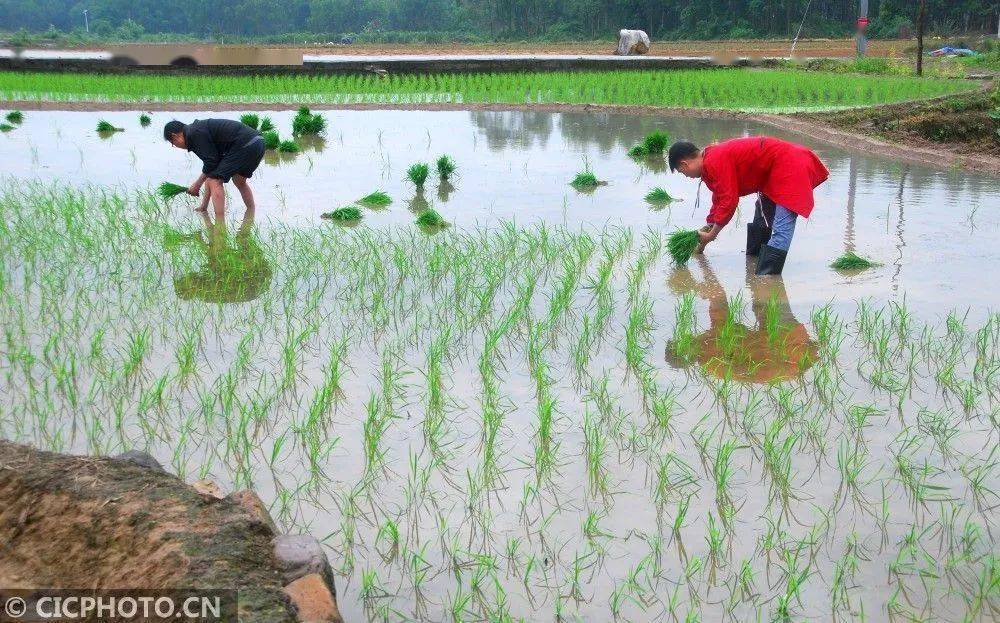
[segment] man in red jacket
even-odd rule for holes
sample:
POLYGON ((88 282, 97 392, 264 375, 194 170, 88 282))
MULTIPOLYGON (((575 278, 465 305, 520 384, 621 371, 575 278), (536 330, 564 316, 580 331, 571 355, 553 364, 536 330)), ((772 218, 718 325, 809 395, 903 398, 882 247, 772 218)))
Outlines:
POLYGON ((732 219, 741 196, 759 193, 754 222, 748 225, 747 255, 758 256, 756 275, 781 275, 794 232, 797 216, 808 217, 814 206, 813 190, 828 178, 829 172, 815 153, 803 146, 770 137, 748 137, 725 141, 700 150, 692 143, 685 141, 674 142, 669 151, 669 166, 690 178, 700 178, 712 192, 712 206, 707 218, 708 225, 699 232, 702 251, 732 219))

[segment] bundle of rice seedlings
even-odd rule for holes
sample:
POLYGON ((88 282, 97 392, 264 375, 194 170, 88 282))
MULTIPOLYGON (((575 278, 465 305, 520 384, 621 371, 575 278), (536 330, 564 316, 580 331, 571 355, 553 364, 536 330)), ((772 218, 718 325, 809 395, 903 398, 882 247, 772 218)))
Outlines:
POLYGON ((837 270, 849 271, 856 270, 862 270, 878 266, 881 264, 860 256, 852 251, 848 251, 834 261, 830 266, 837 270))
POLYGON ((669 142, 669 136, 663 132, 658 131, 650 134, 645 137, 642 144, 648 154, 662 154, 665 150, 669 142))
POLYGON ((291 154, 300 152, 300 148, 296 142, 292 140, 284 140, 279 143, 277 147, 278 152, 291 154))
POLYGON ((645 195, 645 200, 650 203, 655 204, 664 204, 669 203, 675 200, 666 190, 661 187, 654 187, 650 192, 645 195))
POLYGON ((629 149, 628 155, 632 158, 638 160, 647 157, 649 153, 646 147, 642 144, 638 144, 629 149))
POLYGON ((416 224, 423 227, 443 227, 449 224, 436 210, 429 208, 419 214, 416 220, 416 224))
POLYGON ((14 128, 15 127, 11 125, 6 123, 0 123, 0 132, 8 132, 13 130, 14 128))
POLYGON ((242 123, 256 130, 257 130, 260 124, 260 119, 258 115, 253 113, 249 113, 241 115, 240 120, 242 123))
POLYGON ((112 133, 116 132, 123 131, 123 129, 114 126, 107 121, 102 119, 98 121, 96 129, 98 133, 112 133))
POLYGON ((271 130, 261 133, 265 143, 266 150, 277 150, 281 142, 278 132, 274 130, 271 130))
POLYGON ((596 177, 591 171, 587 170, 577 174, 571 183, 571 185, 579 189, 590 189, 607 184, 607 182, 599 180, 596 177))
POLYGON ((375 191, 360 199, 357 203, 366 207, 373 208, 384 208, 392 203, 391 197, 386 193, 382 191, 375 191))
POLYGON ((448 180, 458 167, 450 156, 446 155, 442 155, 436 162, 437 172, 442 180, 448 180))
POLYGON ((271 131, 276 129, 270 117, 263 117, 260 122, 259 128, 258 128, 261 133, 271 131))
POLYGON ((10 123, 16 125, 20 125, 23 121, 24 117, 23 113, 19 110, 13 110, 6 115, 6 120, 10 123))
POLYGON ((325 118, 319 114, 312 114, 308 107, 301 107, 294 118, 292 126, 294 135, 320 134, 325 130, 326 126, 325 118))
POLYGON ((410 166, 407 171, 407 178, 418 188, 422 188, 429 174, 429 166, 425 163, 417 163, 410 166))
POLYGON ((152 120, 150 115, 144 113, 139 116, 139 122, 142 127, 148 127, 151 123, 152 120))
POLYGON ((339 208, 331 212, 325 213, 321 215, 321 218, 328 219, 340 222, 353 222, 361 220, 363 216, 360 210, 354 206, 348 206, 339 208))
POLYGON ((677 264, 685 264, 693 254, 700 242, 699 236, 697 230, 680 230, 670 235, 668 242, 668 250, 671 256, 677 264))
POLYGON ((169 200, 187 191, 188 187, 168 182, 163 182, 157 189, 157 194, 164 200, 169 200))

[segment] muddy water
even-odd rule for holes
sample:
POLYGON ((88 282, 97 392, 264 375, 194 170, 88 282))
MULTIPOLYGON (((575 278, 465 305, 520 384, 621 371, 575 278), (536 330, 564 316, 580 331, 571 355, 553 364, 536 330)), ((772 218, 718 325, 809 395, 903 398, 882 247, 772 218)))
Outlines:
MULTIPOLYGON (((635 376, 623 360, 628 275, 643 247, 643 232, 700 224, 709 198, 694 182, 631 162, 624 151, 653 129, 702 142, 758 131, 749 123, 613 115, 609 114, 330 112, 328 136, 295 158, 264 164, 254 182, 259 194, 258 239, 206 245, 201 256, 177 263, 156 233, 113 246, 137 250, 125 271, 95 270, 92 284, 70 282, 62 317, 40 307, 33 290, 45 275, 20 278, 20 263, 9 257, 15 285, 3 302, 32 319, 30 348, 40 360, 57 323, 71 351, 85 353, 99 323, 108 328, 108 345, 148 328, 152 349, 139 380, 108 392, 100 365, 80 362, 78 384, 95 395, 72 408, 54 391, 52 414, 29 383, 11 383, 3 403, 20 423, 2 419, 4 434, 40 445, 72 450, 109 452, 147 440, 153 454, 189 479, 208 475, 227 488, 251 480, 285 529, 324 536, 341 579, 341 605, 348 620, 445 620, 462 595, 474 595, 458 619, 485 620, 506 605, 516 618, 609 620, 615 602, 629 621, 661 621, 700 611, 702 621, 772 618, 787 584, 783 569, 811 570, 790 618, 831 619, 833 610, 876 621, 905 612, 931 612, 934 620, 963 620, 984 555, 997 550, 990 533, 963 540, 969 525, 989 529, 993 503, 971 494, 966 473, 985 462, 997 440, 997 397, 984 386, 968 411, 936 383, 941 360, 918 351, 913 388, 900 399, 871 384, 872 349, 859 336, 857 302, 906 304, 914 330, 898 341, 918 343, 921 325, 930 324, 932 346, 955 339, 943 319, 955 309, 970 339, 999 301, 991 284, 1000 246, 996 179, 905 165, 816 145, 832 176, 818 191, 815 215, 798 228, 783 283, 747 277, 742 223, 750 217, 750 200, 705 257, 680 270, 658 257, 641 283, 652 304, 647 358, 657 382, 677 395, 671 436, 652 433, 635 376), (488 321, 457 336, 444 368, 449 445, 437 456, 424 443, 427 350, 442 328, 425 319, 442 317, 461 325, 447 295, 401 267, 393 249, 405 249, 420 267, 430 264, 432 243, 512 220, 529 231, 542 222, 616 241, 630 228, 635 238, 613 271, 614 312, 580 379, 571 368, 583 317, 597 314, 591 285, 604 250, 599 246, 572 301, 566 326, 555 331, 544 356, 551 366, 558 468, 551 480, 535 481, 536 391, 525 349, 525 332, 543 319, 557 286, 561 257, 539 285, 523 327, 513 330, 496 357, 504 422, 498 438, 502 476, 482 491, 467 478, 483 464, 483 384, 479 364, 485 334, 509 309, 522 273, 512 268, 488 321), (403 179, 407 165, 449 153, 461 168, 451 190, 430 181, 423 198, 455 224, 449 232, 391 247, 412 225, 415 194, 403 179), (349 335, 341 402, 329 417, 316 486, 301 435, 335 341, 349 335), (381 440, 387 459, 371 490, 362 489, 366 404, 382 395, 382 361, 400 370, 394 414, 381 440), (194 381, 168 381, 164 408, 141 427, 131 416, 164 375, 173 380, 178 343, 196 327, 204 336, 194 381), (378 327, 357 266, 337 251, 381 251, 393 287, 391 319, 378 327), (709 557, 706 539, 724 511, 716 488, 718 448, 723 439, 735 441, 734 473, 727 490, 737 509, 719 561, 709 557), (397 200, 325 246, 317 233, 336 227, 317 216, 378 188, 397 200), (827 302, 845 323, 846 340, 831 367, 816 362, 825 347, 810 312, 827 302), (790 443, 791 498, 782 501, 771 488, 781 468, 763 464, 761 423, 779 432, 770 444, 790 443), (694 484, 682 484, 663 506, 652 503, 656 468, 672 452, 692 469, 694 484), (677 358, 674 346, 675 309, 685 293, 695 294, 697 358, 677 358), (302 350, 293 389, 281 389, 282 343, 317 319, 318 329, 302 350), (587 471, 586 415, 600 423, 608 490, 596 492, 587 471), (840 447, 866 447, 859 494, 841 496, 840 447), (847 248, 884 263, 860 275, 844 276, 825 266, 847 248), (741 302, 742 360, 727 363, 725 318, 741 302), (581 195, 567 185, 586 161, 609 185, 581 195), (915 503, 905 488, 899 465, 945 494, 915 503), (846 581, 849 606, 832 606, 831 588, 838 564, 856 568, 846 581), (850 405, 872 405, 878 411, 856 436, 845 416, 850 405), (684 200, 656 212, 641 197, 658 185, 684 200), (817 390, 832 367, 842 378, 837 399, 824 405, 817 390), (786 328, 785 349, 776 355, 765 330, 770 313, 786 328), (730 608, 743 559, 754 572, 751 589, 730 608), (248 435, 257 451, 243 464, 227 450, 248 435), (690 510, 678 537, 670 531, 678 506, 690 494, 690 510), (399 523, 401 546, 379 532, 389 520, 399 523), (130 422, 122 440, 108 422, 113 412, 130 422), (219 387, 234 382, 235 410, 219 387), (376 572, 379 586, 365 590, 365 572, 376 572), (368 229, 377 245, 351 242, 368 229), (947 413, 949 426, 935 424, 934 414, 947 413)), ((135 114, 29 113, 24 127, 0 137, 0 157, 10 184, 27 179, 134 190, 195 177, 198 163, 158 139, 165 113, 141 130, 135 114), (127 129, 107 140, 92 133, 98 117, 127 129)), ((203 226, 180 199, 163 218, 182 235, 173 243, 183 248, 203 226)), ((986 489, 1000 489, 996 469, 985 471, 986 489)), ((956 374, 971 378, 970 346, 956 374)), ((287 132, 290 114, 271 116, 287 132)), ((905 371, 905 349, 891 364, 905 371)))

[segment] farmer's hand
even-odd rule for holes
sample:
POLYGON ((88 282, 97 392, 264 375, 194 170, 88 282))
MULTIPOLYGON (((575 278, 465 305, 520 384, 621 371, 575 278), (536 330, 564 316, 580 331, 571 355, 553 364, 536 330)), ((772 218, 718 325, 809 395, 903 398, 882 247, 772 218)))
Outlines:
POLYGON ((194 197, 199 197, 201 189, 201 184, 196 182, 189 187, 186 192, 190 195, 194 197))

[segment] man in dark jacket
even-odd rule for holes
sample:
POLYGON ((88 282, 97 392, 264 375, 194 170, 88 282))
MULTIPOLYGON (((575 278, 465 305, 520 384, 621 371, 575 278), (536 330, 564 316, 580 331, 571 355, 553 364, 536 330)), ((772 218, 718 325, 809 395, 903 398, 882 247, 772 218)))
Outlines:
POLYGON ((226 119, 205 119, 186 124, 176 120, 168 122, 164 128, 164 138, 174 146, 195 153, 203 162, 202 174, 188 188, 188 194, 198 197, 204 184, 207 189, 198 210, 205 210, 210 199, 213 204, 217 219, 225 218, 225 196, 223 185, 231 180, 239 191, 248 210, 255 209, 254 197, 248 181, 259 165, 265 152, 264 140, 256 130, 238 121, 226 119))

